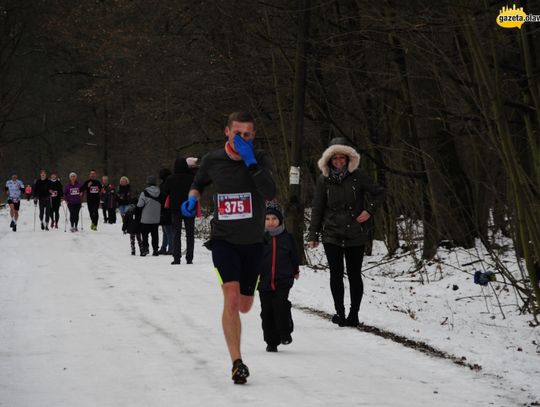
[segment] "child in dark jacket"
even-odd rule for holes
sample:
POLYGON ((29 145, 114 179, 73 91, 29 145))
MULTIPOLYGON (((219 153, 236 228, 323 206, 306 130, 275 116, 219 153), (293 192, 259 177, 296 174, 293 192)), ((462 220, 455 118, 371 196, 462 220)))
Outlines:
POLYGON ((295 243, 291 234, 286 231, 283 222, 283 213, 279 205, 272 202, 267 205, 265 225, 268 241, 265 246, 259 285, 259 296, 261 304, 261 316, 264 339, 267 344, 266 351, 271 352, 277 352, 277 346, 281 344, 286 345, 292 342, 293 323, 291 313, 291 304, 288 298, 289 292, 293 285, 294 279, 298 279, 299 271, 298 258, 295 243))
POLYGON ((143 245, 141 231, 141 226, 140 222, 142 210, 136 206, 136 198, 128 207, 123 219, 123 224, 122 229, 124 234, 129 233, 130 237, 131 255, 136 255, 135 250, 135 241, 137 241, 140 253, 144 252, 142 250, 143 245))

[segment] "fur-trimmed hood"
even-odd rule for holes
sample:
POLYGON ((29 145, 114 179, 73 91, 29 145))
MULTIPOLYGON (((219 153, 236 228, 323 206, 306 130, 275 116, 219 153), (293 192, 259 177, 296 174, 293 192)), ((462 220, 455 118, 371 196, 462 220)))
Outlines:
POLYGON ((330 161, 332 157, 336 154, 342 154, 348 156, 348 171, 352 172, 359 167, 360 159, 360 154, 352 147, 340 144, 335 144, 330 146, 323 152, 322 156, 318 161, 318 167, 326 178, 330 175, 330 161))

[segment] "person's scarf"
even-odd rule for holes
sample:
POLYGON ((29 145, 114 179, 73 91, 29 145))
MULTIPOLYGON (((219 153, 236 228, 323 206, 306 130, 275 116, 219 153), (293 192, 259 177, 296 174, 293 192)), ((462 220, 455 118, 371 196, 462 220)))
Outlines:
POLYGON ((271 237, 276 236, 280 234, 284 231, 285 227, 284 224, 282 224, 273 229, 267 229, 266 231, 271 237))
POLYGON ((339 184, 346 178, 349 173, 347 166, 345 166, 340 170, 337 169, 332 166, 330 166, 330 170, 329 179, 334 182, 339 184))
POLYGON ((226 153, 229 157, 230 158, 235 161, 239 161, 243 159, 242 158, 234 148, 230 145, 228 141, 225 144, 225 151, 226 153))

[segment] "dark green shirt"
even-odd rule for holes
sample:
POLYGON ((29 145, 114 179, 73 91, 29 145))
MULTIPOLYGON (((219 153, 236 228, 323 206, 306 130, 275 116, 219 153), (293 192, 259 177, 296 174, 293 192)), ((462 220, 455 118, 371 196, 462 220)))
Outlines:
POLYGON ((266 153, 259 151, 254 152, 258 163, 247 168, 243 161, 232 160, 226 153, 224 149, 219 149, 205 155, 191 187, 202 193, 205 187, 212 183, 215 189, 213 197, 214 203, 214 216, 211 222, 211 239, 218 239, 227 241, 234 244, 249 244, 264 242, 265 207, 266 201, 274 198, 276 190, 272 175, 271 163, 266 153))

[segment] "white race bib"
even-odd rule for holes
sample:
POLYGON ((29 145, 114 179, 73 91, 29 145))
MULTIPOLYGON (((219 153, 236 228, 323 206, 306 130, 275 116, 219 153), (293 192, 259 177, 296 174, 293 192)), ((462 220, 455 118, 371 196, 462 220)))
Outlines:
POLYGON ((218 220, 228 220, 247 219, 253 217, 252 208, 252 198, 250 192, 245 192, 245 193, 217 194, 218 214, 218 220))

